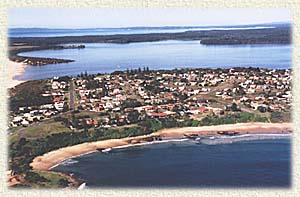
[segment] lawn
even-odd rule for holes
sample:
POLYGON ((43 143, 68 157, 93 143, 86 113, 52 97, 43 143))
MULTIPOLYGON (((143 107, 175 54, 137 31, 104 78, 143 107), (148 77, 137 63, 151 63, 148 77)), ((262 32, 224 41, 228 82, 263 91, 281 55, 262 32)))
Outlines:
POLYGON ((27 128, 24 133, 26 137, 33 138, 38 138, 45 137, 48 135, 50 135, 56 133, 66 132, 70 132, 71 130, 60 122, 50 122, 48 123, 42 123, 39 125, 35 125, 27 128))
POLYGON ((33 172, 37 173, 41 176, 47 179, 48 180, 50 181, 48 182, 44 182, 44 186, 47 187, 52 188, 56 187, 60 187, 59 181, 62 179, 64 180, 68 180, 69 179, 65 176, 59 173, 48 171, 40 171, 34 170, 33 172))
POLYGON ((19 140, 19 135, 17 134, 12 134, 14 135, 10 135, 9 138, 9 143, 13 143, 19 140))

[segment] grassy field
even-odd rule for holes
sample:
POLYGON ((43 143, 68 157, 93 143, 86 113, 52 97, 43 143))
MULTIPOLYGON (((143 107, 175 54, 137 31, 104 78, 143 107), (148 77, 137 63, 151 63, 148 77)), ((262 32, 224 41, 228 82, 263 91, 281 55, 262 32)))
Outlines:
MULTIPOLYGON (((99 114, 98 112, 88 111, 81 111, 78 113, 73 114, 76 116, 74 117, 81 117, 88 116, 92 118, 97 118, 95 119, 99 118, 99 114)), ((71 119, 72 115, 72 113, 70 112, 65 112, 62 117, 66 118, 71 119)))
POLYGON ((45 137, 48 135, 50 135, 56 133, 67 132, 71 131, 71 130, 60 122, 53 122, 55 121, 47 123, 46 124, 42 123, 40 125, 36 125, 28 128, 25 130, 24 135, 25 137, 34 138, 38 138, 45 137))
POLYGON ((46 171, 38 171, 34 170, 33 172, 34 172, 47 179, 48 181, 43 183, 43 186, 51 188, 60 187, 60 180, 66 180, 67 182, 68 178, 62 174, 56 172, 46 171))
POLYGON ((17 134, 12 134, 14 135, 9 136, 9 142, 12 143, 13 143, 19 140, 19 135, 17 134))

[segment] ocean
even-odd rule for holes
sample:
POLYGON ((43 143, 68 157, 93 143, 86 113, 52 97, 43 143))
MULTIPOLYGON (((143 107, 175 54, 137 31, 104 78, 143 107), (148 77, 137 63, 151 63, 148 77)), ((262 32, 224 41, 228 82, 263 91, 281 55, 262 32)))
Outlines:
POLYGON ((104 153, 96 152, 67 160, 52 170, 56 171, 61 171, 74 174, 74 176, 84 180, 89 188, 98 187, 169 187, 190 187, 194 188, 209 187, 289 187, 291 183, 291 140, 288 136, 288 138, 241 141, 230 143, 198 143, 194 140, 180 141, 172 141, 156 144, 114 149, 108 153, 104 153))

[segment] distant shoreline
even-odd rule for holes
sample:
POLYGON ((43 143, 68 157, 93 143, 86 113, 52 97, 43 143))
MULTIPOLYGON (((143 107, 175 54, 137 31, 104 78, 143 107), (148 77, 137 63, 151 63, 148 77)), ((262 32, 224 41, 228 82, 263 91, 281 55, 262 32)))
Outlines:
POLYGON ((176 33, 156 33, 134 34, 95 35, 75 36, 49 37, 9 37, 9 47, 10 45, 9 56, 10 60, 15 61, 28 61, 30 65, 36 66, 40 66, 48 64, 52 64, 73 62, 75 60, 67 59, 63 59, 39 57, 27 57, 17 55, 20 53, 40 50, 57 49, 63 50, 63 47, 59 46, 64 44, 93 43, 107 43, 124 44, 144 42, 152 42, 170 40, 193 41, 199 41, 199 44, 208 45, 232 45, 255 44, 290 44, 291 42, 290 34, 291 28, 289 27, 275 27, 277 28, 259 29, 233 30, 188 31, 176 33))
POLYGON ((34 158, 30 165, 34 170, 40 170, 47 171, 52 169, 53 167, 70 158, 78 156, 101 149, 105 149, 123 146, 137 145, 143 143, 147 142, 148 138, 156 137, 160 137, 164 139, 174 139, 183 138, 187 135, 191 135, 195 134, 205 136, 216 135, 220 132, 237 132, 240 134, 265 134, 288 133, 292 131, 292 123, 260 123, 257 122, 253 123, 242 123, 210 126, 194 127, 177 128, 165 129, 155 132, 151 134, 142 136, 130 137, 118 139, 112 139, 93 142, 88 142, 72 146, 66 147, 51 151, 40 156, 34 158))

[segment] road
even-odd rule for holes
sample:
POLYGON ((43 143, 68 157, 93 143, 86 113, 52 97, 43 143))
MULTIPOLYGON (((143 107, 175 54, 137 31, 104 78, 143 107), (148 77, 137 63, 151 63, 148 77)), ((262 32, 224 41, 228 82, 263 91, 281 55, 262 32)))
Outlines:
POLYGON ((70 85, 70 100, 69 107, 70 105, 70 110, 74 110, 74 99, 75 93, 74 86, 74 82, 75 81, 71 80, 70 85))
MULTIPOLYGON (((236 83, 241 82, 241 80, 231 80, 229 81, 228 81, 215 87, 211 87, 209 93, 205 93, 194 95, 186 99, 186 101, 191 99, 195 97, 199 97, 199 95, 204 98, 216 99, 218 103, 219 103, 225 106, 228 105, 232 104, 232 102, 231 100, 225 101, 227 100, 221 100, 219 97, 217 100, 215 96, 214 96, 217 91, 220 91, 225 89, 228 88, 232 89, 236 83)), ((258 111, 250 108, 248 108, 244 106, 240 106, 241 111, 258 115, 262 115, 263 114, 258 111)))

